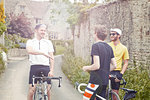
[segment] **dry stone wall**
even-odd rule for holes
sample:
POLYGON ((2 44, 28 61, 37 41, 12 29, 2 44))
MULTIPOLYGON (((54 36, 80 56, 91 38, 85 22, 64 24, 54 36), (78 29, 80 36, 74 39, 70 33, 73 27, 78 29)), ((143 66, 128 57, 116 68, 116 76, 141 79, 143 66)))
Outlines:
MULTIPOLYGON (((75 40, 74 38, 75 54, 77 56, 79 56, 86 60, 89 60, 90 56, 91 46, 94 42, 93 38, 94 30, 94 26, 99 24, 104 25, 108 28, 108 33, 110 28, 120 28, 123 32, 123 34, 121 38, 121 42, 125 45, 126 45, 129 51, 130 57, 130 62, 137 61, 137 62, 148 63, 150 64, 150 0, 117 0, 106 4, 99 5, 87 11, 87 19, 82 22, 81 24, 76 26, 75 31, 75 40)), ((108 36, 106 41, 109 42, 109 36, 108 36)))

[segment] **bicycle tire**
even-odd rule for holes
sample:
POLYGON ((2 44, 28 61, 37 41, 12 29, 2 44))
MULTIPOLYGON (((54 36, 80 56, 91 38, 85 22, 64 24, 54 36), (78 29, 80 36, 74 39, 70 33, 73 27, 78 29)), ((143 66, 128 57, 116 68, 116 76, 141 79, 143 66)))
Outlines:
POLYGON ((114 91, 110 91, 109 93, 109 97, 107 97, 107 100, 113 100, 112 95, 114 95, 117 100, 121 100, 120 99, 119 95, 115 92, 114 91))
POLYGON ((38 100, 38 93, 36 88, 33 96, 33 100, 38 100))
POLYGON ((42 98, 42 94, 39 92, 38 87, 36 87, 35 92, 33 98, 33 100, 44 100, 42 98))
POLYGON ((46 96, 44 96, 44 100, 48 100, 48 97, 46 96))

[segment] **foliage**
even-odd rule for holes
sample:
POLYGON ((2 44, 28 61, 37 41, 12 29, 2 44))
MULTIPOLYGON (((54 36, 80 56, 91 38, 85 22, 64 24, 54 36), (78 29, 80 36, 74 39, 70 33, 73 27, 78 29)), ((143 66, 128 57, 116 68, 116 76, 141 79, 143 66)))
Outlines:
POLYGON ((74 35, 75 25, 78 25, 79 23, 79 25, 87 19, 87 10, 95 6, 97 4, 95 3, 90 4, 88 3, 76 3, 72 4, 70 3, 66 3, 69 5, 68 12, 70 14, 68 18, 67 17, 67 22, 70 26, 72 32, 73 38, 74 40, 74 35))
POLYGON ((19 46, 20 48, 19 43, 27 43, 25 42, 29 39, 26 38, 22 38, 20 35, 12 34, 14 35, 8 34, 6 34, 5 37, 5 46, 9 48, 19 48, 19 46))
POLYGON ((8 51, 6 47, 5 49, 5 45, 4 47, 1 43, 0 46, 0 75, 2 73, 5 68, 5 62, 3 61, 2 52, 3 50, 6 54, 8 51))
POLYGON ((25 13, 20 14, 19 16, 15 16, 15 15, 11 13, 9 16, 9 22, 10 20, 8 27, 7 32, 8 30, 8 34, 20 34, 21 37, 27 38, 31 38, 33 34, 32 30, 31 29, 31 23, 30 23, 28 18, 23 14, 25 13))
MULTIPOLYGON (((136 97, 135 100, 149 100, 150 98, 150 90, 149 92, 150 88, 150 78, 148 74, 149 70, 148 69, 147 71, 148 67, 142 67, 145 65, 139 65, 141 66, 137 66, 133 68, 130 66, 129 65, 129 70, 127 70, 124 76, 124 77, 127 82, 126 88, 133 89, 137 91, 136 97)), ((120 90, 120 91, 121 97, 123 93, 124 95, 124 92, 120 90)))
POLYGON ((2 44, 0 44, 0 52, 1 50, 4 51, 6 53, 8 53, 8 49, 2 44))
POLYGON ((0 36, 5 32, 7 28, 6 29, 6 25, 1 22, 0 23, 0 36))
POLYGON ((63 58, 63 64, 62 69, 66 76, 70 79, 73 84, 76 82, 82 83, 80 82, 85 82, 87 83, 89 78, 89 74, 84 72, 83 72, 82 68, 85 64, 86 65, 88 64, 79 57, 76 57, 74 56, 72 46, 69 46, 69 47, 66 51, 63 58))
POLYGON ((0 53, 0 75, 2 73, 5 68, 5 64, 3 60, 1 52, 0 53))
MULTIPOLYGON (((149 100, 150 98, 150 90, 149 92, 150 88, 150 80, 149 82, 150 78, 149 75, 148 64, 147 67, 143 67, 145 66, 141 64, 140 66, 131 66, 130 64, 126 72, 123 77, 124 77, 125 81, 126 79, 127 85, 126 84, 125 88, 133 89, 137 91, 135 100, 149 100)), ((73 84, 77 81, 80 83, 82 82, 87 83, 89 78, 89 74, 88 73, 84 74, 81 68, 85 65, 89 65, 88 63, 83 61, 80 57, 75 57, 73 53, 73 50, 71 46, 69 46, 70 48, 66 50, 68 52, 65 52, 63 59, 63 64, 62 69, 66 76, 70 79, 73 84)), ((123 97, 125 93, 124 91, 120 90, 120 94, 119 92, 121 98, 123 98, 123 97)))
POLYGON ((5 19, 6 17, 4 13, 4 2, 5 1, 1 0, 0 5, 0 22, 5 23, 5 19))
POLYGON ((68 11, 70 15, 67 20, 67 21, 70 25, 71 27, 77 24, 78 23, 79 13, 79 7, 75 5, 70 5, 70 9, 69 7, 68 11))
POLYGON ((64 54, 65 51, 68 45, 73 43, 73 41, 68 41, 58 40, 54 40, 52 41, 54 48, 54 52, 55 50, 54 54, 57 55, 64 54))
POLYGON ((56 51, 55 55, 60 55, 64 53, 65 49, 65 47, 61 45, 56 45, 55 49, 56 51))
POLYGON ((5 23, 5 19, 6 17, 4 11, 4 2, 5 1, 1 0, 0 5, 0 36, 5 32, 7 28, 6 27, 4 23, 5 23))

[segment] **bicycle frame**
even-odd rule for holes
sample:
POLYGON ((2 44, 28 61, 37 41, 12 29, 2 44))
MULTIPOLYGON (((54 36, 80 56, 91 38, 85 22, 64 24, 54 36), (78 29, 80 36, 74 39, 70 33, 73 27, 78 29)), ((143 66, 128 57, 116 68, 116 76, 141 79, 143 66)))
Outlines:
MULTIPOLYGON (((78 91, 82 94, 84 94, 84 91, 81 91, 80 87, 81 89, 81 86, 85 86, 86 88, 87 84, 83 83, 82 83, 78 85, 80 86, 77 87, 78 91)), ((103 100, 107 100, 106 99, 96 94, 97 97, 103 100)))
MULTIPOLYGON (((117 96, 119 100, 121 99, 119 98, 118 94, 113 92, 111 86, 111 80, 116 78, 116 76, 112 75, 109 77, 109 82, 107 91, 108 91, 107 97, 109 97, 109 93, 113 93, 112 94, 117 96)), ((87 87, 88 84, 82 83, 78 84, 80 83, 76 83, 77 87, 77 89, 81 94, 85 94, 83 93, 85 92, 80 89, 82 86, 87 87)), ((124 96, 129 92, 135 93, 138 92, 131 89, 123 88, 119 88, 121 89, 125 91, 126 91, 125 95, 124 94, 123 100, 129 100, 124 98, 126 97, 124 96)), ((109 98, 106 99, 96 94, 96 98, 97 97, 103 100, 107 100, 109 98)), ((126 83, 126 82, 122 77, 123 82, 119 85, 125 85, 122 87, 125 87, 126 83)))
MULTIPOLYGON (((103 100, 108 100, 110 94, 112 95, 110 96, 115 95, 118 99, 116 100, 120 100, 119 96, 117 95, 119 94, 117 94, 112 91, 111 84, 111 78, 109 78, 109 82, 107 92, 107 98, 106 99, 101 96, 96 94, 96 98, 97 97, 103 100)), ((82 83, 78 85, 78 88, 77 88, 80 93, 84 94, 84 91, 81 91, 81 88, 80 90, 81 86, 87 86, 87 84, 83 83, 82 83)))
MULTIPOLYGON (((132 89, 130 89, 124 88, 127 83, 124 78, 120 79, 124 82, 120 83, 120 85, 123 85, 123 88, 119 88, 125 91, 126 92, 123 98, 123 100, 130 100, 125 98, 127 97, 125 97, 125 96, 130 93, 132 93, 132 96, 134 97, 131 97, 134 98, 136 93, 138 92, 132 89)), ((111 81, 111 77, 112 78, 116 79, 117 77, 114 75, 111 75, 109 76, 111 81)), ((130 98, 130 99, 131 99, 132 98, 130 98)))
POLYGON ((37 77, 33 76, 32 81, 33 79, 32 84, 33 87, 35 83, 35 79, 41 79, 42 81, 49 80, 59 80, 59 84, 58 87, 61 87, 60 82, 62 79, 62 77, 44 77, 46 76, 41 77, 37 77))
MULTIPOLYGON (((42 77, 35 77, 34 75, 32 79, 33 81, 32 81, 32 87, 34 87, 35 84, 35 79, 39 79, 37 80, 36 88, 39 88, 35 91, 35 93, 38 92, 38 94, 40 94, 40 99, 39 100, 42 100, 42 97, 44 97, 44 100, 46 100, 47 97, 47 92, 48 90, 47 90, 47 80, 58 80, 59 81, 58 87, 61 87, 60 81, 62 80, 62 77, 46 77, 42 75, 42 77), (39 90, 37 91, 37 90, 39 90), (38 85, 39 85, 39 86, 38 85), (40 88, 40 89, 39 89, 40 88)), ((35 99, 35 98, 34 99, 35 99)))

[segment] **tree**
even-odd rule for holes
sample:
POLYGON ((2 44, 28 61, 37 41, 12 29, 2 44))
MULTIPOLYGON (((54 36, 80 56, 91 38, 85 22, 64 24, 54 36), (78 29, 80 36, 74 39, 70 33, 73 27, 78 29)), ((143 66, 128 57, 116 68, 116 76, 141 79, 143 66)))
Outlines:
POLYGON ((4 23, 5 23, 5 20, 6 16, 4 14, 4 1, 2 0, 0 3, 0 37, 3 33, 4 32, 6 31, 6 27, 4 23))
POLYGON ((16 34, 21 36, 22 37, 27 38, 31 38, 33 34, 33 33, 31 29, 31 24, 29 20, 24 14, 25 13, 21 13, 19 16, 15 16, 12 12, 9 16, 9 22, 10 20, 8 27, 7 32, 8 30, 8 34, 16 34))
POLYGON ((4 13, 4 1, 2 0, 0 4, 0 22, 5 23, 5 19, 6 17, 4 13))

